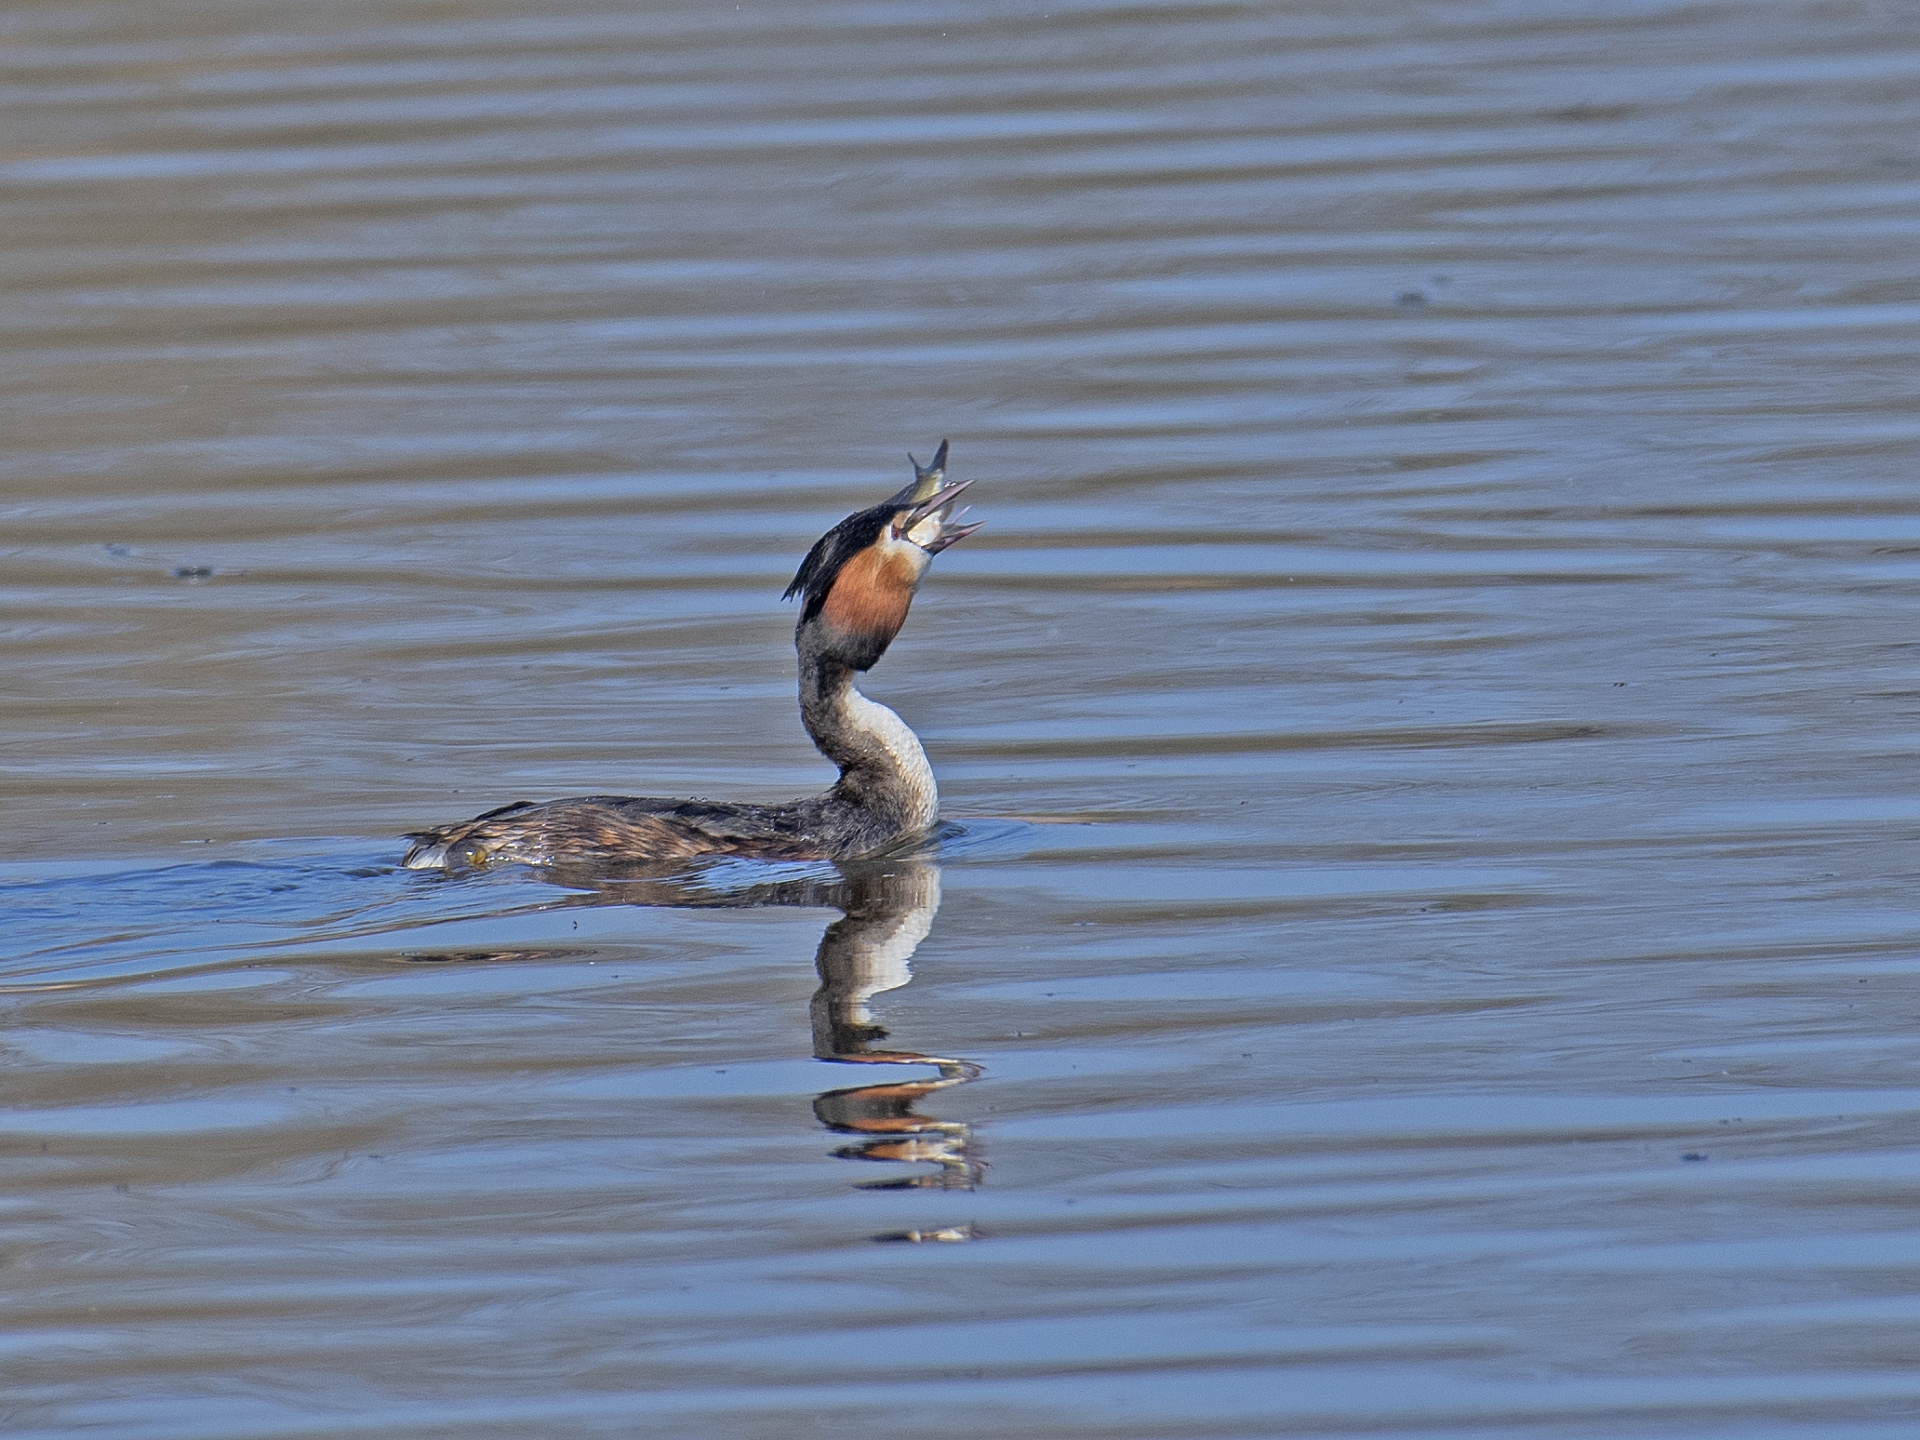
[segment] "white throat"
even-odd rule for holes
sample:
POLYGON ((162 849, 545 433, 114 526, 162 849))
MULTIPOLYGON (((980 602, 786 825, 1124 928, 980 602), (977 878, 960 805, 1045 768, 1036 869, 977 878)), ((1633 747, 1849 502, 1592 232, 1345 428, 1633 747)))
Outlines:
POLYGON ((921 745, 911 728, 891 709, 865 696, 856 687, 849 685, 846 696, 846 716, 850 726, 875 740, 894 760, 902 784, 909 794, 913 808, 911 823, 915 829, 932 826, 938 815, 938 792, 933 772, 921 745))

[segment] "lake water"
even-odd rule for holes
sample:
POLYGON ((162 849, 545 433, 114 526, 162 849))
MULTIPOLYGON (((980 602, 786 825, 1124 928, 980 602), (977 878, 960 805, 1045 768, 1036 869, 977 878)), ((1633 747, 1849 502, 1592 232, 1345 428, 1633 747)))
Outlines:
POLYGON ((1920 485, 1920 26, 1904 4, 822 3, 38 0, 0 13, 0 906, 1 1428, 16 1436, 382 1436, 1603 1437, 1894 1440, 1920 1424, 1920 485), (400 833, 517 799, 603 791, 781 800, 831 779, 796 720, 786 579, 821 530, 900 485, 945 435, 986 531, 939 558, 900 642, 867 681, 926 741, 950 821, 938 852, 874 867, 732 866, 682 889, 399 872, 400 833))

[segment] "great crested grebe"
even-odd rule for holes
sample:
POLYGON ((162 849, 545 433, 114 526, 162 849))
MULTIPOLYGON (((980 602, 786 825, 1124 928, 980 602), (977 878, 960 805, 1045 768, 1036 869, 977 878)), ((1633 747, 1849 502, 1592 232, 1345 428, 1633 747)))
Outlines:
POLYGON ((710 856, 748 856, 772 859, 849 859, 930 830, 938 816, 934 774, 915 735, 893 711, 861 695, 852 680, 879 660, 906 619, 913 596, 934 555, 981 527, 957 524, 952 505, 971 481, 943 484, 948 444, 943 440, 930 466, 914 465, 915 481, 877 506, 854 513, 827 532, 810 550, 783 597, 803 600, 795 635, 802 721, 818 749, 840 768, 840 779, 825 793, 786 804, 762 805, 647 797, 592 796, 506 805, 460 824, 412 835, 402 865, 415 869, 475 867, 512 862, 541 866, 577 864, 658 865, 710 856))

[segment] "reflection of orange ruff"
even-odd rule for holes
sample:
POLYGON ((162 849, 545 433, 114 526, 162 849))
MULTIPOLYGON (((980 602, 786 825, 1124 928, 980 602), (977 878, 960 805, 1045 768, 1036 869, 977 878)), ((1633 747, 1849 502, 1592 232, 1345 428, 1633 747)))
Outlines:
POLYGON ((891 1141, 869 1143, 859 1147, 856 1155, 852 1147, 835 1153, 842 1157, 901 1163, 959 1164, 958 1147, 951 1138, 944 1135, 936 1136, 916 1135, 891 1141))
POLYGON ((843 566, 822 606, 822 614, 832 626, 846 634, 860 636, 882 646, 889 644, 905 622, 918 578, 910 556, 902 545, 884 543, 859 552, 843 566))
POLYGON ((812 1108, 820 1122, 834 1132, 861 1137, 860 1141, 832 1152, 839 1158, 896 1163, 930 1163, 940 1167, 931 1174, 865 1184, 862 1189, 975 1188, 984 1164, 968 1154, 970 1130, 964 1122, 944 1121, 915 1114, 912 1106, 927 1095, 977 1078, 982 1069, 971 1062, 944 1060, 907 1051, 829 1057, 844 1063, 934 1063, 942 1068, 941 1078, 857 1087, 828 1092, 817 1097, 812 1108))
POLYGON ((954 1124, 915 1115, 911 1107, 922 1098, 957 1082, 941 1080, 878 1085, 829 1092, 818 1097, 813 1108, 823 1123, 839 1132, 857 1134, 913 1134, 933 1131, 948 1132, 955 1128, 954 1124))

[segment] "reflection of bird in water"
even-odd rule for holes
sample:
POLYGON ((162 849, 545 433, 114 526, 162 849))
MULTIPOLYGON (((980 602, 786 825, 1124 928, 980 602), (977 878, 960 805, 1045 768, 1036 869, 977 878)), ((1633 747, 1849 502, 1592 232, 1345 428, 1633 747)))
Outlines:
MULTIPOLYGON (((939 867, 925 851, 837 864, 837 872, 716 887, 714 871, 643 878, 569 877, 588 888, 567 903, 704 908, 833 907, 844 914, 824 931, 815 956, 820 985, 810 1000, 814 1055, 821 1060, 847 1064, 933 1067, 937 1075, 825 1091, 812 1107, 823 1126, 858 1139, 833 1153, 843 1158, 902 1163, 931 1162, 936 1170, 867 1184, 868 1189, 974 1188, 986 1167, 971 1151, 968 1125, 916 1115, 913 1106, 925 1097, 972 1080, 983 1072, 976 1063, 878 1043, 890 1037, 873 1020, 870 1003, 875 995, 905 986, 912 978, 908 962, 931 930, 941 899, 939 867)), ((522 951, 413 952, 405 958, 417 962, 496 962, 589 952, 545 949, 522 951)), ((900 1232, 875 1238, 892 1240, 967 1240, 976 1234, 968 1224, 900 1232)))
POLYGON ((909 983, 909 959, 929 931, 940 901, 939 870, 923 860, 907 860, 880 870, 850 873, 845 896, 837 901, 845 915, 824 933, 815 958, 822 984, 811 1000, 814 1053, 819 1059, 858 1064, 931 1065, 939 1078, 889 1082, 827 1092, 814 1101, 814 1113, 828 1128, 862 1138, 835 1153, 845 1158, 902 1162, 933 1162, 939 1169, 907 1178, 873 1183, 864 1188, 974 1187, 983 1167, 967 1153, 968 1126, 915 1115, 912 1107, 924 1097, 978 1077, 977 1064, 898 1048, 875 1048, 888 1032, 873 1024, 869 1002, 874 995, 909 983))
POLYGON ((461 824, 413 835, 402 864, 419 870, 518 862, 537 865, 669 865, 706 856, 738 855, 774 859, 837 859, 862 855, 929 830, 937 817, 937 793, 931 768, 914 733, 893 711, 864 697, 853 685, 854 675, 878 662, 906 619, 911 600, 934 555, 979 528, 955 523, 953 504, 968 482, 943 485, 948 444, 943 441, 930 467, 915 465, 916 481, 882 503, 844 519, 811 548, 786 594, 803 599, 796 635, 802 719, 815 745, 840 768, 840 780, 824 794, 775 806, 644 797, 594 796, 504 806, 461 824))

